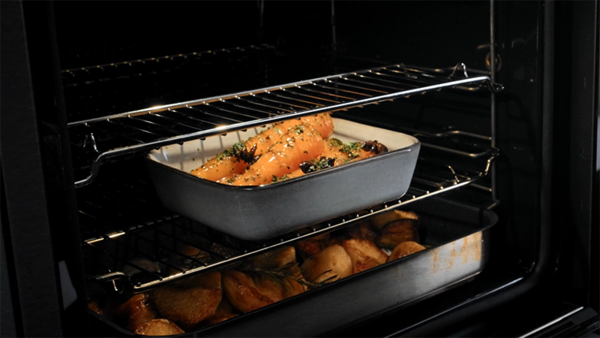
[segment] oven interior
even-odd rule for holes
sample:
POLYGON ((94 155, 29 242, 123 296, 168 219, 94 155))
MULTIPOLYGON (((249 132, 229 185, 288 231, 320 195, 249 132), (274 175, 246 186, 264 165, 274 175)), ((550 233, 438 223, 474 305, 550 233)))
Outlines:
MULTIPOLYGON (((351 225, 388 211, 435 198, 498 213, 498 222, 491 230, 489 263, 473 281, 411 305, 388 310, 401 318, 400 329, 407 329, 422 321, 522 280, 531 270, 537 255, 536 197, 540 139, 535 99, 528 101, 527 94, 537 93, 539 87, 502 86, 514 82, 513 75, 532 79, 541 66, 534 49, 535 36, 526 36, 512 47, 502 43, 504 37, 535 29, 536 20, 509 28, 499 21, 495 45, 490 43, 490 2, 483 2, 225 2, 149 2, 142 5, 90 2, 55 2, 53 7, 71 154, 76 190, 79 227, 86 278, 118 292, 143 292, 169 282, 148 270, 140 281, 126 278, 122 268, 132 259, 142 257, 157 260, 170 252, 191 233, 203 235, 202 249, 212 254, 212 261, 190 269, 188 274, 216 269, 266 251, 351 225), (146 152, 164 145, 208 137, 284 119, 332 110, 335 116, 415 135, 423 145, 409 192, 400 198, 263 242, 243 241, 214 231, 163 208, 142 163, 146 152), (492 46, 502 53, 491 70, 492 46), (81 15, 71 15, 74 6, 81 15)), ((523 15, 536 19, 538 6, 523 6, 523 15)), ((360 323, 377 320, 383 313, 361 318, 360 323)), ((336 328, 347 334, 357 323, 336 328)), ((389 334, 383 326, 370 333, 389 334)))

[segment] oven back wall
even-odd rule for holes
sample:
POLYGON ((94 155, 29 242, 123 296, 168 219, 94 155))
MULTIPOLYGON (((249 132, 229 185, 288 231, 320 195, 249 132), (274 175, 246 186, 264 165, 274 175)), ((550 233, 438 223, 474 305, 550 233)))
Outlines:
POLYGON ((54 3, 59 50, 61 58, 61 69, 66 69, 184 53, 249 45, 257 42, 256 38, 259 21, 259 9, 256 2, 249 1, 225 2, 210 1, 206 2, 189 2, 185 1, 169 2, 133 2, 89 1, 84 2, 58 1, 54 3))
POLYGON ((472 2, 441 2, 339 1, 331 2, 279 1, 253 2, 248 1, 158 2, 105 2, 55 2, 58 41, 62 62, 61 68, 66 69, 143 58, 249 45, 264 42, 276 44, 307 52, 332 49, 334 41, 339 53, 378 59, 390 62, 402 62, 434 67, 442 67, 462 61, 472 68, 485 69, 485 57, 489 49, 489 5, 488 1, 472 2))

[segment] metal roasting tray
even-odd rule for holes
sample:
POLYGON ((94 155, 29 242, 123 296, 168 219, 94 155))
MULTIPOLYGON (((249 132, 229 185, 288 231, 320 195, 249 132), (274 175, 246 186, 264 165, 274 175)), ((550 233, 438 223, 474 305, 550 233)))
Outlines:
MULTIPOLYGON (((185 336, 211 337, 226 336, 277 336, 281 337, 298 336, 318 336, 348 326, 390 310, 410 305, 473 280, 486 266, 490 249, 490 231, 498 219, 494 212, 447 200, 442 196, 419 201, 401 209, 416 211, 420 217, 420 243, 428 246, 426 250, 379 266, 242 315, 207 328, 200 328, 187 332, 185 336)), ((111 334, 129 336, 133 333, 90 311, 99 329, 111 334)))
POLYGON ((402 197, 408 189, 414 172, 421 144, 412 136, 346 120, 334 118, 334 136, 344 142, 376 140, 387 146, 390 151, 367 159, 313 173, 300 177, 262 186, 247 187, 231 186, 201 179, 189 173, 194 169, 224 150, 259 133, 263 129, 255 128, 201 140, 188 141, 180 145, 170 145, 150 152, 146 162, 153 183, 162 202, 167 209, 235 237, 247 240, 265 240, 348 213, 402 197))

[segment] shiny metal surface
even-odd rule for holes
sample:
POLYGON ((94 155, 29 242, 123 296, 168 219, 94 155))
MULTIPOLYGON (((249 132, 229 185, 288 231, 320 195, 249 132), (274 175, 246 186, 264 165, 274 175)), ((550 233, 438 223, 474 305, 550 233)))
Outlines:
MULTIPOLYGON (((97 176, 101 163, 108 159, 134 152, 143 151, 164 146, 250 128, 300 116, 342 110, 444 89, 457 88, 480 89, 485 85, 492 91, 499 91, 503 87, 492 82, 488 76, 480 76, 457 79, 438 69, 430 71, 399 64, 318 78, 242 92, 165 105, 69 123, 69 129, 83 141, 93 137, 93 133, 109 135, 110 142, 102 146, 97 134, 93 145, 95 150, 89 161, 90 176, 75 182, 76 187, 87 185, 97 176), (115 138, 120 140, 116 147, 115 138)), ((452 68, 452 74, 460 68, 464 76, 468 76, 464 65, 452 68)))
POLYGON ((388 152, 369 158, 275 183, 268 182, 254 186, 239 186, 217 183, 194 176, 190 172, 225 150, 237 143, 260 133, 259 129, 210 139, 205 142, 192 141, 179 145, 168 146, 151 152, 147 158, 148 169, 159 196, 166 208, 219 231, 244 240, 260 241, 283 235, 292 231, 391 200, 402 198, 409 188, 418 158, 421 144, 418 139, 409 135, 341 119, 333 118, 335 127, 332 137, 345 143, 377 140, 388 147, 388 152))
MULTIPOLYGON (((206 336, 312 336, 365 319, 385 311, 409 305, 473 280, 486 266, 490 248, 490 231, 497 221, 496 214, 488 210, 475 208, 446 199, 442 196, 421 201, 403 209, 417 212, 421 217, 420 226, 423 244, 427 246, 426 250, 384 264, 308 291, 304 293, 239 316, 211 327, 198 329, 188 333, 206 336)), ((102 318, 109 325, 127 336, 133 334, 102 318)))

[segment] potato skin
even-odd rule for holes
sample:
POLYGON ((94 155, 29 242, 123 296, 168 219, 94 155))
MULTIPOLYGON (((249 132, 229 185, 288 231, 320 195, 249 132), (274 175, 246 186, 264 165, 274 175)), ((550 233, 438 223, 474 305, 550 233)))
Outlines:
POLYGON ((412 211, 396 210, 391 211, 383 213, 373 217, 369 221, 372 226, 378 230, 380 230, 386 225, 391 222, 396 221, 402 219, 412 219, 418 222, 419 218, 418 215, 412 211))
POLYGON ((398 244, 394 249, 391 254, 387 259, 388 262, 397 259, 407 256, 426 249, 425 247, 413 241, 405 241, 398 244))
POLYGON ((308 281, 318 283, 322 282, 330 278, 333 278, 329 282, 350 276, 353 272, 352 260, 344 248, 338 244, 329 246, 319 253, 308 258, 303 264, 301 268, 302 274, 308 281))
POLYGON ((418 241, 418 221, 411 219, 401 219, 389 223, 382 228, 380 236, 377 239, 376 244, 381 247, 393 249, 400 243, 406 241, 418 241))
POLYGON ((280 268, 285 266, 296 262, 296 249, 292 246, 286 246, 268 252, 260 255, 256 256, 253 261, 253 266, 258 269, 267 270, 280 268))
POLYGON ((198 287, 187 289, 180 288, 173 286, 166 286, 153 291, 151 298, 157 310, 161 316, 176 323, 185 329, 192 327, 214 314, 222 298, 222 289, 198 287))
POLYGON ((351 226, 346 229, 345 234, 349 237, 355 239, 364 239, 373 242, 375 241, 378 235, 377 233, 369 223, 365 221, 351 226))
POLYGON ((388 256, 371 241, 364 239, 350 239, 343 242, 342 245, 352 260, 353 268, 353 273, 361 272, 385 263, 388 257, 388 256))
POLYGON ((149 295, 144 293, 135 295, 129 299, 118 308, 115 313, 116 320, 123 322, 127 329, 135 332, 140 326, 158 317, 153 306, 149 302, 149 295))
POLYGON ((218 271, 211 271, 207 272, 201 273, 200 274, 186 278, 173 284, 181 288, 188 289, 199 287, 207 288, 212 289, 221 289, 221 273, 218 271))
POLYGON ((174 323, 169 321, 166 319, 154 319, 142 325, 135 330, 135 333, 139 335, 158 336, 166 336, 179 334, 186 333, 174 323))
POLYGON ((236 317, 238 314, 226 297, 223 297, 221 302, 217 308, 215 314, 207 319, 204 323, 210 326, 232 318, 236 317))
POLYGON ((296 243, 296 250, 301 258, 304 260, 320 252, 327 247, 330 239, 330 233, 326 233, 324 234, 318 235, 305 240, 300 241, 296 243))
POLYGON ((303 292, 304 292, 304 287, 291 279, 287 279, 282 283, 274 281, 265 276, 258 275, 252 276, 246 273, 235 270, 230 270, 223 273, 223 287, 225 296, 230 303, 238 310, 244 313, 249 312, 303 292))

